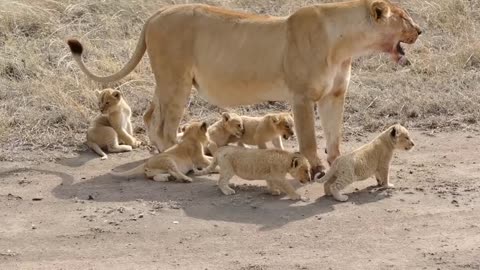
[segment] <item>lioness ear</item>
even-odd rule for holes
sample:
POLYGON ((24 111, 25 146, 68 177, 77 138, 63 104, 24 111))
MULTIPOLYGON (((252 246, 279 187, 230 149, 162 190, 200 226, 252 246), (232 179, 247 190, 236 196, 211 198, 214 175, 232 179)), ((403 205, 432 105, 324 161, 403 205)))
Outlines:
POLYGON ((393 127, 390 134, 391 134, 392 137, 395 138, 397 134, 396 127, 393 127))
POLYGON ((390 9, 388 5, 383 1, 376 1, 371 4, 371 14, 373 18, 377 21, 383 18, 387 18, 390 17, 390 9))
POLYGON ((201 126, 201 130, 204 132, 208 131, 207 130, 208 124, 206 122, 202 122, 201 126))
POLYGON ((225 112, 223 114, 222 112, 222 117, 224 121, 228 121, 230 118, 230 117, 229 113, 225 112))
POLYGON ((298 167, 299 163, 297 158, 293 158, 292 160, 291 167, 294 168, 298 167))
POLYGON ((112 94, 113 96, 114 97, 118 99, 121 97, 121 92, 117 90, 115 90, 115 92, 114 90, 112 94))
POLYGON ((185 125, 181 127, 180 130, 181 132, 185 132, 186 129, 188 125, 185 125))

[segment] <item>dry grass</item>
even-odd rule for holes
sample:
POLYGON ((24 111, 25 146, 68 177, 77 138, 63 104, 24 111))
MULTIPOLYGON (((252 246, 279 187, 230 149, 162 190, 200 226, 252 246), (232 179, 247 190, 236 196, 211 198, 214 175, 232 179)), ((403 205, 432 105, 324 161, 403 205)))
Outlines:
MULTIPOLYGON (((32 150, 65 153, 81 148, 88 122, 96 113, 95 99, 92 90, 101 86, 90 81, 81 73, 71 57, 65 42, 66 38, 74 36, 81 38, 87 49, 86 57, 88 66, 100 73, 107 74, 117 71, 126 62, 135 46, 139 32, 146 18, 164 4, 184 3, 194 1, 138 0, 107 0, 103 1, 87 0, 82 1, 26 0, 10 1, 0 0, 0 142, 2 146, 0 159, 16 159, 12 154, 24 150, 32 150)), ((390 123, 399 121, 411 127, 430 128, 465 128, 478 126, 480 97, 475 93, 479 90, 480 74, 480 2, 476 0, 404 0, 400 2, 424 28, 425 32, 416 44, 406 49, 413 66, 406 68, 398 68, 385 56, 371 56, 355 62, 348 98, 345 119, 347 133, 356 132, 375 131, 390 123)), ((153 92, 154 85, 148 61, 144 59, 134 72, 125 79, 114 85, 124 92, 133 110, 134 124, 138 130, 142 130, 141 116, 153 92)), ((323 1, 265 0, 205 0, 200 2, 273 15, 285 15, 302 6, 323 1)), ((208 119, 214 116, 217 109, 197 97, 192 96, 185 119, 196 118, 208 119)), ((267 111, 288 109, 288 104, 277 103, 235 108, 242 113, 257 114, 267 111)))

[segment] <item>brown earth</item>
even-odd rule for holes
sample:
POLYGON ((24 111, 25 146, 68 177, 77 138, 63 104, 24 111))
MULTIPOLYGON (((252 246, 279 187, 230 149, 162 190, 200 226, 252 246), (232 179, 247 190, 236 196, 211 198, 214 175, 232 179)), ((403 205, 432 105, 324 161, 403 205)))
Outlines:
MULTIPOLYGON (((480 162, 477 155, 480 150, 480 135, 478 131, 447 133, 436 133, 413 131, 417 146, 413 151, 397 153, 391 172, 391 178, 396 187, 390 191, 369 187, 375 184, 374 179, 356 183, 347 189, 351 199, 345 203, 338 203, 323 195, 323 187, 316 183, 300 187, 300 192, 311 198, 309 202, 294 202, 266 194, 265 183, 235 180, 237 195, 223 196, 215 185, 216 175, 198 178, 192 183, 161 183, 140 179, 126 180, 113 178, 107 173, 112 169, 127 169, 150 155, 147 150, 138 150, 132 153, 111 154, 109 160, 101 161, 92 152, 84 152, 75 157, 49 162, 0 162, 0 269, 274 269, 480 269, 480 162)), ((343 150, 350 150, 375 136, 371 134, 346 143, 343 150)))

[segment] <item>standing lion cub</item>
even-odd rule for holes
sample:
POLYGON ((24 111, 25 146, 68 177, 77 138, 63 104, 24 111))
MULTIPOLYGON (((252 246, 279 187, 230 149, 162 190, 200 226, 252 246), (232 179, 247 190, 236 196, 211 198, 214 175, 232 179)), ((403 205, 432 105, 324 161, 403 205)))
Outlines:
POLYGON ((220 177, 218 183, 220 190, 226 195, 235 194, 235 191, 229 187, 229 180, 235 175, 247 180, 266 180, 267 184, 272 195, 280 195, 282 191, 286 193, 291 200, 307 200, 307 198, 303 197, 297 193, 290 183, 285 179, 285 175, 289 174, 302 183, 306 183, 310 181, 310 165, 307 159, 303 155, 298 152, 292 153, 278 149, 251 149, 233 146, 226 146, 218 149, 211 164, 205 170, 199 171, 195 171, 195 175, 204 175, 213 171, 217 165, 220 167, 220 177))
POLYGON ((214 154, 220 146, 221 147, 226 146, 232 138, 241 138, 244 132, 244 129, 242 117, 234 113, 223 112, 221 118, 221 119, 211 125, 208 129, 208 133, 210 141, 207 148, 205 150, 205 154, 214 154))
POLYGON ((393 153, 395 149, 404 150, 408 151, 414 147, 414 143, 410 138, 408 130, 399 124, 390 127, 369 143, 357 149, 351 153, 341 156, 333 162, 332 166, 328 172, 321 178, 315 181, 321 183, 325 182, 324 187, 326 195, 332 195, 337 201, 348 201, 348 196, 340 193, 341 190, 350 184, 355 181, 362 181, 375 174, 378 184, 387 187, 393 187, 393 184, 389 183, 389 170, 393 153))
POLYGON ((294 135, 294 121, 292 116, 288 113, 277 113, 273 114, 268 114, 262 117, 241 116, 244 128, 244 133, 240 138, 230 137, 231 138, 230 142, 237 142, 239 146, 244 146, 244 144, 251 145, 257 145, 259 149, 266 149, 266 143, 271 141, 276 148, 283 150, 282 137, 286 140, 294 135))
POLYGON ((87 131, 87 145, 98 154, 100 155, 102 160, 109 158, 102 149, 103 148, 108 150, 109 153, 131 151, 133 146, 134 149, 141 143, 133 137, 133 131, 131 121, 131 109, 123 97, 120 91, 111 89, 105 89, 101 91, 96 90, 96 95, 98 99, 99 108, 101 113, 94 119, 87 131), (121 142, 127 145, 118 145, 121 142))

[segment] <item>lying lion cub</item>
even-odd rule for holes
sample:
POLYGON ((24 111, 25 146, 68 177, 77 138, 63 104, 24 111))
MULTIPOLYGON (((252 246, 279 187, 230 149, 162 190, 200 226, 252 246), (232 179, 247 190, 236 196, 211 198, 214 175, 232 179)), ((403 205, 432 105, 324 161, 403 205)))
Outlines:
POLYGON ((140 141, 137 141, 133 136, 133 131, 131 121, 131 109, 123 97, 120 91, 111 89, 105 89, 102 91, 96 91, 99 107, 101 114, 96 117, 87 131, 87 145, 98 154, 100 155, 102 160, 109 158, 102 150, 102 148, 106 148, 109 152, 119 152, 130 151, 134 148, 140 145, 140 141), (126 145, 119 145, 119 141, 128 144, 126 145))
POLYGON ((261 149, 266 149, 266 143, 271 141, 276 148, 284 150, 281 136, 286 140, 294 135, 293 127, 294 123, 292 116, 288 113, 278 113, 274 114, 268 114, 262 117, 241 116, 244 128, 244 132, 241 138, 230 137, 230 142, 238 142, 238 146, 244 146, 244 144, 251 145, 257 145, 261 149))
POLYGON ((131 177, 136 175, 143 174, 148 178, 151 178, 156 181, 168 181, 170 176, 185 182, 192 182, 192 179, 185 174, 192 170, 196 170, 197 167, 203 168, 207 167, 210 163, 209 159, 203 154, 203 146, 208 142, 207 127, 206 123, 195 122, 188 125, 185 129, 179 143, 159 154, 153 156, 144 163, 128 171, 122 172, 111 172, 112 175, 126 177, 131 177))
POLYGON ((292 153, 278 149, 253 149, 231 146, 226 146, 218 149, 212 162, 205 170, 195 172, 195 175, 204 175, 213 171, 218 164, 220 168, 220 177, 218 183, 220 190, 226 195, 235 194, 235 191, 229 187, 229 180, 235 175, 247 180, 266 180, 270 191, 274 195, 280 195, 281 191, 285 192, 291 200, 308 200, 304 197, 300 196, 288 182, 285 178, 286 174, 288 173, 302 183, 307 183, 310 179, 310 165, 307 159, 298 152, 292 153))
POLYGON ((359 181, 364 180, 373 175, 375 175, 378 184, 387 187, 393 187, 393 184, 389 183, 389 169, 394 149, 406 150, 410 150, 414 147, 414 143, 410 138, 408 130, 401 125, 397 124, 390 127, 369 143, 348 154, 341 156, 333 162, 332 166, 326 175, 316 181, 320 183, 326 182, 324 185, 325 195, 332 195, 337 201, 347 201, 349 196, 339 193, 343 188, 355 181, 359 181))
POLYGON ((215 153, 218 147, 226 146, 228 144, 231 137, 237 138, 241 138, 243 134, 244 130, 242 118, 238 115, 234 113, 230 113, 224 112, 220 120, 211 125, 208 129, 208 133, 210 142, 205 150, 205 154, 211 154, 215 153))

